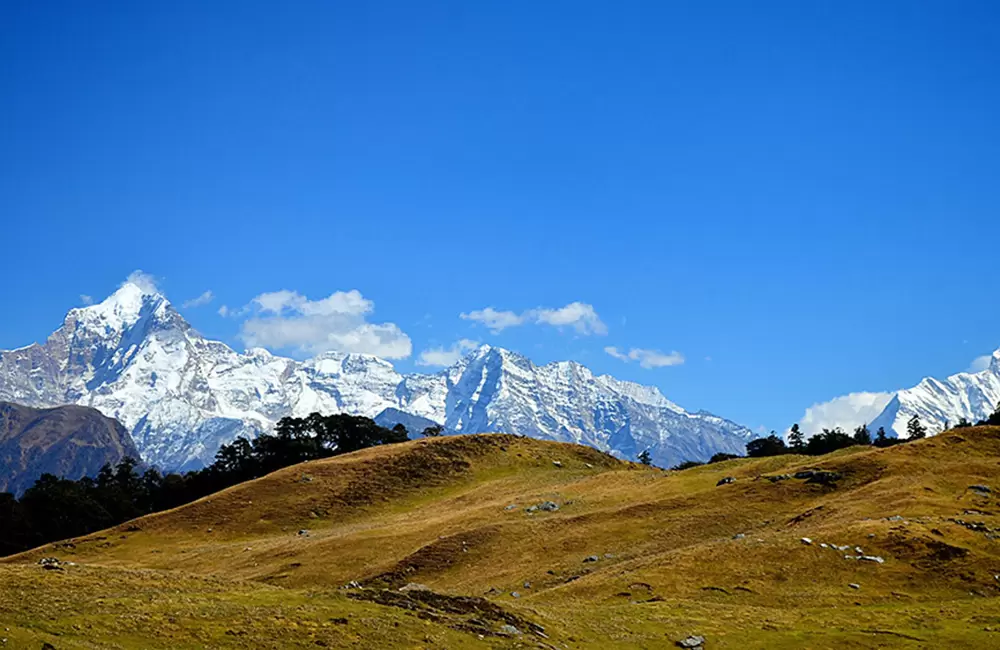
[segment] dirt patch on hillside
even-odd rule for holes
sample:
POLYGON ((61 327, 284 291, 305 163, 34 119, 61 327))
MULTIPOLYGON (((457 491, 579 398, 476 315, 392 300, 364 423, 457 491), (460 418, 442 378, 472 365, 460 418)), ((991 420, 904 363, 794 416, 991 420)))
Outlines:
POLYGON ((453 567, 470 561, 470 558, 487 553, 487 548, 500 535, 500 526, 488 526, 440 538, 422 547, 399 562, 390 570, 361 581, 365 587, 397 588, 447 570, 453 567))

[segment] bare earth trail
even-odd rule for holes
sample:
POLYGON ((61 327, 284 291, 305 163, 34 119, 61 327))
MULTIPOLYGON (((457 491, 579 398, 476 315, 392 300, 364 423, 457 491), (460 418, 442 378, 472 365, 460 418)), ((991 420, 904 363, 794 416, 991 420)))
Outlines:
POLYGON ((797 456, 735 460, 674 473, 623 462, 589 448, 499 434, 448 437, 377 448, 292 467, 168 512, 146 517, 88 537, 50 545, 0 562, 0 634, 7 648, 165 648, 664 648, 693 633, 707 637, 706 648, 1000 648, 1000 463, 1000 428, 954 430, 931 439, 883 450, 855 448, 816 458, 797 456), (45 556, 63 563, 48 569, 38 563, 45 556))

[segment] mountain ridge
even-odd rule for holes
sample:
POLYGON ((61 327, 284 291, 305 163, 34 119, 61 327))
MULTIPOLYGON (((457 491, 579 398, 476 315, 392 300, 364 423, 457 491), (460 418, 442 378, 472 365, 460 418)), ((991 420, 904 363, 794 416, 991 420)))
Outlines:
POLYGON ((21 493, 45 473, 72 480, 95 475, 105 463, 115 464, 127 457, 138 459, 140 455, 128 433, 120 423, 89 407, 70 405, 41 409, 0 401, 0 463, 6 469, 0 476, 0 492, 21 493))
POLYGON ((895 392, 887 405, 869 426, 873 432, 883 427, 888 432, 892 431, 900 438, 907 438, 907 422, 917 415, 932 435, 958 423, 962 418, 972 423, 988 418, 1000 405, 1000 348, 992 353, 989 367, 977 372, 963 372, 954 374, 941 381, 933 377, 925 377, 914 387, 895 392))
POLYGON ((753 434, 748 428, 706 412, 689 413, 666 398, 657 388, 595 374, 579 362, 559 361, 538 365, 518 352, 483 344, 451 366, 433 374, 402 374, 389 362, 370 354, 326 352, 300 362, 257 347, 240 353, 221 342, 207 339, 190 326, 163 295, 128 282, 105 300, 92 306, 70 309, 62 325, 43 343, 0 353, 0 398, 39 407, 71 403, 89 405, 126 425, 145 461, 169 469, 195 469, 211 462, 218 447, 242 435, 254 436, 271 428, 280 417, 343 412, 377 418, 384 413, 398 413, 444 426, 448 432, 511 432, 552 440, 582 443, 629 458, 648 448, 656 464, 671 465, 687 460, 705 460, 716 452, 740 452, 753 434))

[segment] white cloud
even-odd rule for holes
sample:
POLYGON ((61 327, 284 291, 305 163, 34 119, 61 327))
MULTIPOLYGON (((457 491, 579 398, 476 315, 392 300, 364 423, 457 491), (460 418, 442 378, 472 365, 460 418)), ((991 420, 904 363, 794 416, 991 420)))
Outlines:
POLYGON ((625 362, 638 361, 641 367, 648 369, 680 365, 685 362, 685 358, 681 353, 674 351, 668 353, 664 353, 656 350, 636 348, 632 348, 628 352, 622 351, 613 346, 604 347, 604 351, 611 356, 625 362))
POLYGON ((88 306, 93 305, 95 301, 92 296, 84 294, 80 294, 80 299, 83 304, 88 306))
POLYGON ((544 324, 560 328, 571 327, 581 335, 607 335, 607 327, 601 320, 593 306, 585 303, 574 302, 560 308, 538 308, 525 311, 519 314, 512 311, 499 311, 491 307, 466 313, 461 313, 460 318, 482 323, 495 334, 507 328, 527 324, 544 324))
POLYGON ((207 290, 197 297, 183 303, 182 308, 193 308, 209 304, 214 299, 214 295, 211 290, 207 290))
POLYGON ((221 316, 223 317, 227 317, 229 315, 230 311, 229 307, 227 305, 224 305, 220 306, 217 313, 221 316))
POLYGON ((412 343, 409 337, 394 323, 369 323, 366 318, 374 309, 374 303, 366 299, 356 290, 345 292, 338 291, 323 299, 313 301, 294 291, 283 290, 259 295, 248 306, 254 315, 244 322, 241 329, 241 338, 250 346, 258 346, 276 349, 292 349, 304 354, 313 354, 330 350, 371 354, 390 359, 406 358, 412 353, 412 343))
POLYGON ((146 273, 141 270, 134 270, 127 278, 124 284, 132 284, 136 286, 145 294, 154 294, 159 292, 156 279, 153 275, 146 273))
POLYGON ((988 354, 976 358, 971 363, 966 372, 975 373, 981 372, 989 368, 993 358, 993 354, 988 354))
POLYGON ((451 366, 468 353, 478 346, 478 342, 467 339, 461 339, 448 348, 441 347, 424 350, 419 356, 416 362, 417 366, 434 366, 438 367, 451 366))
POLYGON ((819 433, 824 429, 832 429, 839 427, 848 432, 861 425, 871 423, 884 409, 895 393, 884 392, 858 392, 835 398, 827 402, 815 404, 807 409, 799 422, 801 430, 808 436, 819 433))
POLYGON ((493 333, 497 333, 508 327, 518 326, 524 323, 523 317, 511 311, 497 311, 490 306, 482 310, 478 310, 467 313, 461 313, 459 318, 480 322, 490 329, 493 333))

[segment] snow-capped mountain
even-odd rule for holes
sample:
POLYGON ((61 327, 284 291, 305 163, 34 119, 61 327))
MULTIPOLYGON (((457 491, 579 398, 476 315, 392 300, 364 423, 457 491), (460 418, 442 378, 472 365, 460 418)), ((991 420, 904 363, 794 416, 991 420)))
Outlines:
POLYGON ((980 372, 970 372, 955 374, 942 381, 934 378, 925 378, 916 387, 896 392, 882 413, 868 426, 874 432, 883 426, 887 432, 894 431, 899 438, 907 438, 906 424, 914 415, 918 416, 931 434, 938 433, 948 425, 954 425, 963 418, 972 423, 986 418, 994 412, 1000 403, 1000 349, 992 354, 989 366, 980 372))
POLYGON ((70 310, 61 327, 43 343, 0 353, 0 399, 31 406, 88 405, 121 422, 128 428, 145 461, 169 469, 191 469, 210 463, 219 446, 241 435, 254 435, 270 429, 281 416, 345 412, 407 424, 435 422, 452 432, 511 432, 542 438, 583 443, 630 458, 648 447, 656 464, 667 466, 686 460, 704 460, 716 452, 741 453, 753 434, 745 427, 704 412, 689 413, 666 399, 657 389, 594 374, 580 363, 560 362, 537 366, 523 356, 500 348, 482 346, 451 367, 436 374, 399 374, 390 363, 374 356, 329 352, 303 362, 276 356, 261 348, 238 353, 219 341, 206 340, 188 324, 163 296, 128 282, 101 304, 70 310))

